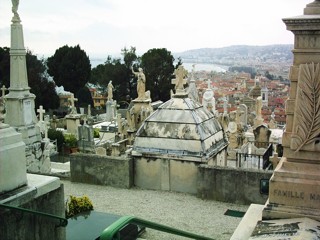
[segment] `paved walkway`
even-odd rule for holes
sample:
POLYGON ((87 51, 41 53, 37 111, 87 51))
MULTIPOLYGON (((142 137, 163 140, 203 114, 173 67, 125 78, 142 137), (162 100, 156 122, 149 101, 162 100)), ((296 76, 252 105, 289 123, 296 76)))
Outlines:
MULTIPOLYGON (((232 204, 214 201, 202 200, 194 196, 186 194, 161 191, 143 190, 135 188, 129 189, 120 189, 107 186, 100 186, 77 183, 73 183, 64 179, 63 182, 65 190, 65 198, 67 199, 69 195, 80 196, 87 195, 93 203, 95 211, 104 212, 120 215, 131 215, 187 231, 221 240, 225 240, 229 239, 240 222, 241 218, 232 217, 224 215, 227 209, 242 211, 246 211, 248 206, 232 204)), ((142 237, 148 239, 186 239, 148 229, 142 237)))

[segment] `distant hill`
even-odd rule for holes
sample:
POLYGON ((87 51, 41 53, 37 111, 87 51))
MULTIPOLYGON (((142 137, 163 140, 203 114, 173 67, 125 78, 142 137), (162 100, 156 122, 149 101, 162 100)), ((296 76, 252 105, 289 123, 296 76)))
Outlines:
POLYGON ((180 56, 183 62, 213 63, 231 65, 235 63, 256 61, 267 62, 271 61, 274 62, 292 62, 293 54, 292 55, 293 44, 279 44, 277 45, 256 46, 242 45, 236 45, 227 47, 217 48, 205 48, 188 50, 183 52, 173 54, 176 59, 180 56))

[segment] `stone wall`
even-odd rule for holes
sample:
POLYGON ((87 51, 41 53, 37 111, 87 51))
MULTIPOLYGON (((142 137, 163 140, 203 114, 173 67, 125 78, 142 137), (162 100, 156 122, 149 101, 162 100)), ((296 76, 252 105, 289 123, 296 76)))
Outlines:
MULTIPOLYGON (((31 239, 61 240, 66 239, 66 234, 65 227, 55 227, 59 224, 59 220, 23 212, 14 210, 9 210, 4 208, 0 208, 0 231, 1 239, 21 240, 22 239, 31 239)), ((63 217, 65 217, 64 195, 63 184, 59 188, 46 194, 32 200, 27 203, 17 206, 19 207, 63 217)), ((33 196, 30 191, 29 195, 33 196)), ((15 204, 8 204, 9 205, 17 205, 15 204)), ((20 201, 24 201, 20 199, 20 201)))
POLYGON ((70 155, 70 165, 71 181, 75 182, 90 183, 88 184, 107 185, 122 188, 130 188, 133 183, 133 170, 132 161, 130 158, 110 156, 101 156, 93 154, 86 154, 78 153, 70 155))
POLYGON ((254 203, 261 204, 265 204, 268 197, 267 195, 260 194, 260 179, 271 179, 272 171, 253 170, 243 169, 226 168, 209 166, 205 165, 200 165, 198 175, 197 192, 197 196, 200 198, 234 203, 241 204, 249 204, 254 203))
POLYGON ((197 194, 197 174, 199 163, 192 162, 188 161, 177 161, 170 159, 166 159, 156 158, 156 159, 141 157, 134 157, 134 185, 143 189, 161 190, 168 191, 173 191, 193 194, 197 194))

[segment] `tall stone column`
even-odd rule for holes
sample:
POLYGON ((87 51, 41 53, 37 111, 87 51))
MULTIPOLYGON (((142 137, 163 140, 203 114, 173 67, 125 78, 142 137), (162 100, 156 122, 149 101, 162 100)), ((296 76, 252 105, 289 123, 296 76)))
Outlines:
POLYGON ((26 51, 24 45, 23 31, 20 18, 17 12, 19 1, 13 1, 13 8, 12 8, 14 15, 12 19, 11 30, 10 66, 10 82, 9 93, 5 96, 6 108, 6 113, 4 122, 14 128, 17 132, 22 134, 22 138, 26 146, 26 157, 27 165, 31 165, 32 161, 37 163, 41 156, 41 136, 39 128, 36 126, 37 120, 35 112, 35 95, 31 93, 28 84, 26 61, 26 51))
POLYGON ((36 117, 34 109, 35 108, 34 103, 35 95, 30 93, 28 83, 26 63, 26 51, 24 47, 23 31, 20 18, 15 16, 12 18, 11 31, 11 38, 10 61, 10 84, 9 93, 6 97, 7 111, 5 121, 7 123, 14 127, 19 127, 31 125, 36 123, 36 117))
POLYGON ((307 5, 304 11, 304 15, 290 18, 282 19, 288 28, 294 35, 294 47, 293 51, 294 57, 289 76, 291 83, 289 98, 286 104, 286 112, 287 116, 286 127, 283 137, 284 156, 281 160, 270 180, 269 199, 263 213, 263 218, 267 219, 301 217, 307 217, 320 220, 320 0, 317 0, 307 5))

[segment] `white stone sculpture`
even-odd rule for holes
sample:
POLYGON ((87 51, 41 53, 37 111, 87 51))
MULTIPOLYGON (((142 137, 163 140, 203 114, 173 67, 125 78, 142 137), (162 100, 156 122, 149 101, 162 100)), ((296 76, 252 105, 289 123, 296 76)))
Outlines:
POLYGON ((188 73, 187 70, 186 71, 182 65, 181 65, 174 71, 174 76, 175 74, 176 78, 172 80, 172 84, 175 84, 175 89, 178 90, 184 90, 184 84, 186 84, 186 80, 185 77, 186 77, 188 73))
POLYGON ((140 67, 138 72, 134 72, 132 67, 131 69, 133 74, 138 78, 137 81, 137 87, 138 99, 145 99, 145 90, 146 78, 142 68, 141 69, 140 67))
POLYGON ((113 90, 114 88, 112 84, 112 81, 109 81, 107 88, 108 90, 108 101, 112 101, 113 97, 113 90))

